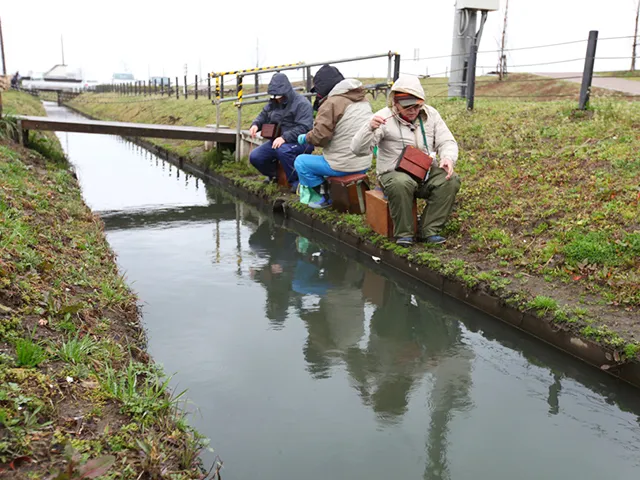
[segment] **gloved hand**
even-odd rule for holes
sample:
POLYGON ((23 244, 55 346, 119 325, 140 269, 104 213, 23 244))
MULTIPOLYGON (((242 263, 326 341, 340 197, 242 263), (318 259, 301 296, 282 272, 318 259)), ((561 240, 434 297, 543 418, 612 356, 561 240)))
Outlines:
POLYGON ((304 145, 307 143, 306 138, 306 134, 300 134, 297 139, 298 144, 300 145, 304 145))

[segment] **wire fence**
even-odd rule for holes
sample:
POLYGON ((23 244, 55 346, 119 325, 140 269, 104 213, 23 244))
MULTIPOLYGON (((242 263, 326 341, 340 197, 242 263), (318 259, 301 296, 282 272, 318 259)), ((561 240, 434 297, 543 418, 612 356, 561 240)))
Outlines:
MULTIPOLYGON (((585 68, 580 72, 549 76, 526 73, 513 74, 514 69, 551 66, 578 64, 590 60, 602 67, 609 61, 631 60, 631 56, 619 55, 617 49, 592 58, 572 56, 565 58, 550 58, 542 62, 528 62, 509 64, 505 74, 505 81, 500 83, 496 77, 497 67, 484 64, 476 65, 476 70, 488 70, 488 74, 473 80, 479 91, 473 93, 474 98, 499 99, 559 99, 576 98, 586 90, 591 94, 591 81, 585 86, 585 68), (558 82, 567 81, 574 85, 581 80, 583 84, 580 90, 564 85, 558 86, 558 82), (523 92, 512 92, 513 88, 519 87, 523 92), (507 85, 512 87, 503 89, 497 85, 507 85), (573 88, 576 92, 565 92, 573 88)), ((75 101, 79 103, 124 104, 142 102, 157 102, 170 99, 207 99, 215 103, 226 97, 231 101, 239 100, 237 82, 224 84, 224 75, 239 74, 253 80, 245 83, 244 88, 250 92, 245 98, 258 94, 266 95, 266 85, 259 81, 260 71, 246 70, 217 74, 208 74, 203 78, 197 75, 169 78, 160 82, 137 81, 121 84, 105 84, 96 86, 93 92, 115 94, 116 98, 95 97, 91 95, 84 95, 75 101)), ((402 74, 418 76, 426 80, 429 98, 443 98, 449 96, 449 87, 446 83, 452 74, 461 72, 466 81, 470 74, 467 63, 464 68, 440 71, 436 73, 417 74, 403 69, 402 74), (437 79, 442 79, 442 85, 438 85, 437 79)), ((478 51, 477 55, 502 54, 588 44, 587 38, 544 44, 478 51)), ((403 57, 403 64, 409 65, 436 60, 444 60, 463 55, 469 57, 469 53, 451 55, 436 55, 412 58, 403 57)), ((636 99, 640 96, 634 92, 628 92, 593 90, 595 95, 615 96, 627 99, 636 99)), ((305 70, 305 64, 290 64, 302 72, 302 79, 293 83, 307 89, 310 83, 309 70, 305 70)), ((635 39, 633 35, 597 38, 597 43, 635 39)), ((627 78, 631 75, 620 71, 606 73, 608 78, 627 78)), ((385 84, 371 91, 375 96, 378 88, 388 88, 385 84)), ((270 67, 260 69, 269 71, 270 67)), ((80 92, 71 92, 74 96, 80 92)))

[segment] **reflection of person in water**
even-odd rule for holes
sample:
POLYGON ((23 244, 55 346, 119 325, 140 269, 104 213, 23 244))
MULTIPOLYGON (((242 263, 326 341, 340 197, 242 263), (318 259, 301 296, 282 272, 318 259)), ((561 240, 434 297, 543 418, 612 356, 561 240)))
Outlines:
POLYGON ((450 348, 460 342, 460 333, 457 322, 443 319, 440 312, 373 272, 367 272, 365 294, 377 307, 371 318, 371 332, 366 349, 361 352, 351 352, 349 369, 365 402, 372 406, 382 420, 393 422, 406 411, 410 392, 416 382, 420 380, 426 372, 434 370, 450 348))
POLYGON ((364 333, 364 302, 360 289, 363 273, 362 269, 347 262, 337 255, 325 253, 318 257, 316 267, 326 290, 321 293, 316 292, 320 297, 316 305, 300 308, 300 317, 305 322, 308 332, 308 338, 303 350, 309 372, 316 378, 327 378, 331 366, 346 356, 347 350, 361 339, 364 333))
POLYGON ((430 480, 449 478, 446 453, 448 425, 454 411, 465 409, 470 405, 469 390, 471 383, 471 351, 462 344, 462 333, 458 321, 445 315, 440 309, 418 298, 377 274, 367 270, 363 289, 365 296, 377 307, 371 318, 370 336, 365 350, 351 349, 348 356, 348 370, 364 402, 372 407, 382 423, 397 423, 407 410, 411 392, 424 376, 431 374, 432 380, 428 402, 431 410, 426 442, 427 461, 424 478, 430 480))
POLYGON ((284 229, 275 227, 269 222, 263 222, 251 235, 248 240, 250 248, 261 258, 267 259, 267 265, 257 269, 250 269, 251 277, 266 287, 266 303, 265 310, 267 318, 271 321, 274 326, 282 327, 286 318, 291 299, 291 288, 294 269, 298 254, 295 247, 296 235, 284 229))

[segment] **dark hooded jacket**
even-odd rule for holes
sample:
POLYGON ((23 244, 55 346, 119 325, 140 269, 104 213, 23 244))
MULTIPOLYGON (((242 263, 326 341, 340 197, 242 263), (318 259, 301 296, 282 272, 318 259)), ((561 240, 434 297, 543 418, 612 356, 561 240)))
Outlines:
POLYGON ((311 90, 312 93, 316 93, 315 101, 312 108, 317 111, 326 98, 334 87, 344 79, 344 77, 336 67, 328 65, 323 65, 314 76, 313 81, 314 86, 311 90))
POLYGON ((303 134, 309 131, 313 128, 313 112, 311 104, 303 97, 294 91, 288 78, 283 73, 277 73, 272 78, 269 84, 268 91, 269 95, 284 95, 286 99, 283 103, 279 103, 274 100, 270 100, 257 117, 252 124, 257 126, 260 131, 263 125, 269 123, 280 124, 281 130, 281 135, 287 143, 296 143, 298 135, 303 134))

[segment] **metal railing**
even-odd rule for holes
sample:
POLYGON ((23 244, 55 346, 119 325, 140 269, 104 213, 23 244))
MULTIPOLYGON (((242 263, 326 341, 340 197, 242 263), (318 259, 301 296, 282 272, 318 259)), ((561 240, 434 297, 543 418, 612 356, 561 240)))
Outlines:
POLYGON ((390 51, 383 54, 379 54, 346 58, 312 63, 304 63, 290 64, 273 67, 265 67, 227 72, 212 73, 208 76, 215 76, 215 98, 213 102, 216 106, 216 128, 220 126, 220 104, 227 101, 233 101, 237 109, 236 142, 236 160, 239 161, 241 149, 242 109, 243 105, 250 105, 267 102, 268 99, 244 101, 245 98, 256 98, 269 95, 265 92, 259 93, 259 75, 261 74, 303 69, 303 78, 305 82, 305 87, 294 90, 306 92, 302 95, 310 99, 314 94, 310 92, 312 87, 312 81, 311 68, 330 64, 338 64, 380 58, 388 58, 386 82, 367 86, 366 89, 383 90, 388 97, 392 82, 396 80, 400 73, 400 54, 390 51), (236 74, 236 97, 225 99, 222 92, 224 85, 223 81, 224 75, 236 74), (255 75, 255 94, 244 95, 244 76, 255 75))
MULTIPOLYGON (((257 99, 246 102, 235 101, 234 106, 238 107, 238 123, 236 127, 236 161, 240 160, 240 147, 239 143, 242 135, 241 123, 242 119, 241 110, 243 106, 267 103, 270 99, 257 99)), ((378 83, 374 84, 364 85, 363 88, 368 91, 385 89, 385 94, 389 87, 389 83, 378 83)), ((309 99, 315 95, 315 93, 305 92, 300 95, 309 99)), ((267 95, 269 94, 251 94, 244 97, 244 98, 251 97, 257 97, 267 95)), ((293 90, 303 90, 299 87, 293 90)), ((226 99, 223 101, 228 101, 231 99, 226 99)))

